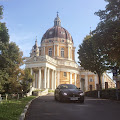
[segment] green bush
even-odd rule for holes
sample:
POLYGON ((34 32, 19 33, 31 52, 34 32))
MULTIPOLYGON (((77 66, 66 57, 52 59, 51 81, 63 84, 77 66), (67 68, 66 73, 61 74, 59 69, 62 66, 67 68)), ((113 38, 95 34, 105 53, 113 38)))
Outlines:
MULTIPOLYGON (((107 90, 103 89, 105 90, 100 90, 100 98, 106 99, 117 100, 117 95, 118 93, 118 98, 120 101, 120 89, 116 90, 117 89, 105 89, 107 90)), ((89 91, 85 92, 85 95, 89 97, 93 97, 97 98, 98 96, 98 90, 93 90, 95 91, 89 91)))
POLYGON ((48 92, 54 92, 54 90, 50 90, 49 88, 48 92))

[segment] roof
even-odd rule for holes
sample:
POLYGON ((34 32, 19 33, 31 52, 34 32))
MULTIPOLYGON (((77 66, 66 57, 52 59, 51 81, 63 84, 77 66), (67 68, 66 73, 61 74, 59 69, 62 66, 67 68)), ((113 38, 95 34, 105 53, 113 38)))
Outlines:
POLYGON ((45 39, 53 38, 57 37, 60 38, 67 39, 73 42, 72 36, 70 34, 66 29, 60 26, 55 26, 47 30, 45 34, 43 36, 41 42, 45 39))

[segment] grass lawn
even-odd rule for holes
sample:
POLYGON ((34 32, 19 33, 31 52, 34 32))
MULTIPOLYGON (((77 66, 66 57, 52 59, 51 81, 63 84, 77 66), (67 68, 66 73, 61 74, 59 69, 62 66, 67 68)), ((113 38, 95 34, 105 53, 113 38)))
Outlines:
POLYGON ((17 119, 21 116, 20 115, 23 111, 27 103, 31 100, 35 98, 35 96, 31 96, 29 97, 23 98, 19 100, 14 100, 2 101, 2 103, 0 103, 0 120, 19 120, 17 119))

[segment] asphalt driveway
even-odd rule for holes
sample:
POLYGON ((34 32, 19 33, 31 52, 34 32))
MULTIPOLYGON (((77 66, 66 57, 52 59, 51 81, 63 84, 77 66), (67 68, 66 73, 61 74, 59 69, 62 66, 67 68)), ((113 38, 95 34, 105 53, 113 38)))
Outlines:
POLYGON ((96 99, 87 97, 84 104, 78 103, 68 102, 70 103, 63 103, 55 101, 54 98, 53 94, 48 94, 47 96, 43 96, 39 97, 33 101, 29 108, 27 113, 26 116, 25 120, 120 120, 120 102, 108 100, 102 99, 96 99))

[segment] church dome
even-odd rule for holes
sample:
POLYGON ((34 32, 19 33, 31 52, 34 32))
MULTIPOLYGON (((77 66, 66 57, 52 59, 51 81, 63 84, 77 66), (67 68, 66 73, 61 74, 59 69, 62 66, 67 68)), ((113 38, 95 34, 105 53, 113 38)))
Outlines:
POLYGON ((55 37, 66 39, 71 41, 72 43, 73 41, 72 36, 70 34, 65 28, 61 27, 61 21, 57 13, 57 16, 54 21, 54 27, 51 28, 47 30, 45 34, 43 36, 41 42, 45 39, 53 38, 57 38, 55 37))

